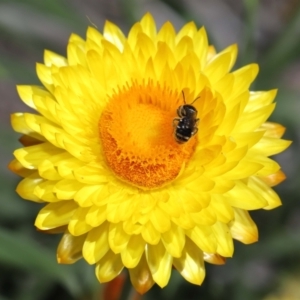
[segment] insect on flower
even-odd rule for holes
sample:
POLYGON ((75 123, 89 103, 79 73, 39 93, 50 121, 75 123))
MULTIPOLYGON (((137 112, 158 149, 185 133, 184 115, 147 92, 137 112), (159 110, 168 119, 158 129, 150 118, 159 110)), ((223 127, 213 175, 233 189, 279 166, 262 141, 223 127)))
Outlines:
POLYGON ((182 90, 182 93, 184 101, 184 105, 179 106, 177 110, 177 115, 180 117, 173 120, 173 125, 175 129, 175 133, 174 131, 176 141, 181 144, 186 142, 193 136, 198 132, 198 126, 197 128, 200 119, 198 118, 197 117, 197 112, 196 108, 192 105, 195 101, 199 99, 201 97, 197 97, 191 104, 186 104, 184 92, 182 90))

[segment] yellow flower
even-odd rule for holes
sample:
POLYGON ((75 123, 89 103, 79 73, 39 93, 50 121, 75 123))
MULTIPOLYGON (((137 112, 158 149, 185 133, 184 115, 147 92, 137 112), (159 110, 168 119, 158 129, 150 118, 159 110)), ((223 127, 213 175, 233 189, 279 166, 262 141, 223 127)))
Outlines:
POLYGON ((44 64, 37 64, 37 74, 43 86, 17 86, 21 99, 38 113, 17 113, 12 116, 12 125, 15 131, 22 133, 21 142, 24 146, 14 152, 15 158, 10 165, 10 169, 24 178, 17 187, 18 194, 25 199, 46 204, 38 214, 35 224, 41 231, 64 232, 56 254, 60 263, 72 263, 82 257, 90 264, 96 264, 96 275, 100 282, 110 281, 127 267, 133 285, 141 293, 146 292, 155 282, 161 287, 167 286, 173 266, 188 282, 201 284, 205 276, 204 261, 220 265, 233 254, 233 238, 247 244, 257 241, 258 235, 257 228, 247 211, 257 209, 273 209, 282 203, 271 187, 285 179, 278 163, 268 157, 286 149, 291 142, 280 139, 285 130, 280 124, 265 122, 274 109, 275 90, 250 92, 249 87, 258 73, 258 66, 253 63, 231 73, 237 54, 237 46, 233 45, 218 53, 208 43, 204 28, 198 30, 193 22, 187 23, 177 34, 170 22, 166 22, 158 32, 151 14, 147 14, 132 27, 127 37, 112 23, 106 22, 103 35, 93 28, 88 28, 86 41, 74 34, 70 37, 66 58, 49 51, 45 51, 44 64))

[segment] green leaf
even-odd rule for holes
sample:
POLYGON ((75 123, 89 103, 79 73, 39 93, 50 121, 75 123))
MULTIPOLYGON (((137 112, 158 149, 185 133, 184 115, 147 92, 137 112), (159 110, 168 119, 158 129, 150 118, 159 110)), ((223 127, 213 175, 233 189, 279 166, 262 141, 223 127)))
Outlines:
POLYGON ((290 20, 286 26, 281 32, 277 39, 270 48, 268 52, 264 54, 262 61, 260 63, 261 68, 260 79, 261 83, 264 85, 271 83, 281 72, 283 68, 294 61, 299 58, 300 44, 299 36, 300 32, 300 5, 299 3, 293 17, 290 20))
POLYGON ((238 58, 238 65, 242 65, 247 64, 256 60, 257 50, 255 39, 255 35, 257 24, 257 14, 259 6, 259 0, 243 0, 246 12, 245 21, 244 31, 242 36, 243 40, 241 44, 241 49, 240 54, 238 58))
POLYGON ((5 230, 0 228, 0 263, 16 267, 22 269, 40 276, 41 275, 53 280, 58 281, 65 285, 69 292, 76 296, 80 291, 80 286, 73 271, 72 266, 66 266, 58 265, 55 258, 55 254, 50 252, 35 241, 29 238, 12 231, 5 230))

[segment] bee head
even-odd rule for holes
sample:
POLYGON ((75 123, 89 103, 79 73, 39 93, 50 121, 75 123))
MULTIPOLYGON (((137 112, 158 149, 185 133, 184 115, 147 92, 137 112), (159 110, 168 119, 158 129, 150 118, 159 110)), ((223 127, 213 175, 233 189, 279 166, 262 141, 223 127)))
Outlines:
POLYGON ((187 105, 182 105, 178 107, 177 112, 178 116, 181 117, 185 117, 186 116, 186 112, 185 107, 187 105))

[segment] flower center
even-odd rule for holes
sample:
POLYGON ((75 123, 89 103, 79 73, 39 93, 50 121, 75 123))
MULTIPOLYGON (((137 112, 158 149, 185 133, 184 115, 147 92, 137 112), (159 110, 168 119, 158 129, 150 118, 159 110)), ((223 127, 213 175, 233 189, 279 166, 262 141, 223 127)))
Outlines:
POLYGON ((177 143, 174 136, 174 127, 173 122, 174 118, 178 117, 176 113, 178 107, 183 104, 183 99, 179 97, 180 93, 172 91, 166 87, 161 87, 150 82, 147 84, 142 84, 134 83, 129 86, 124 87, 113 94, 102 114, 99 123, 100 136, 102 143, 105 157, 109 166, 119 178, 129 183, 144 189, 158 188, 175 179, 184 165, 189 159, 193 153, 196 145, 197 140, 194 136, 187 142, 183 144, 177 143))

